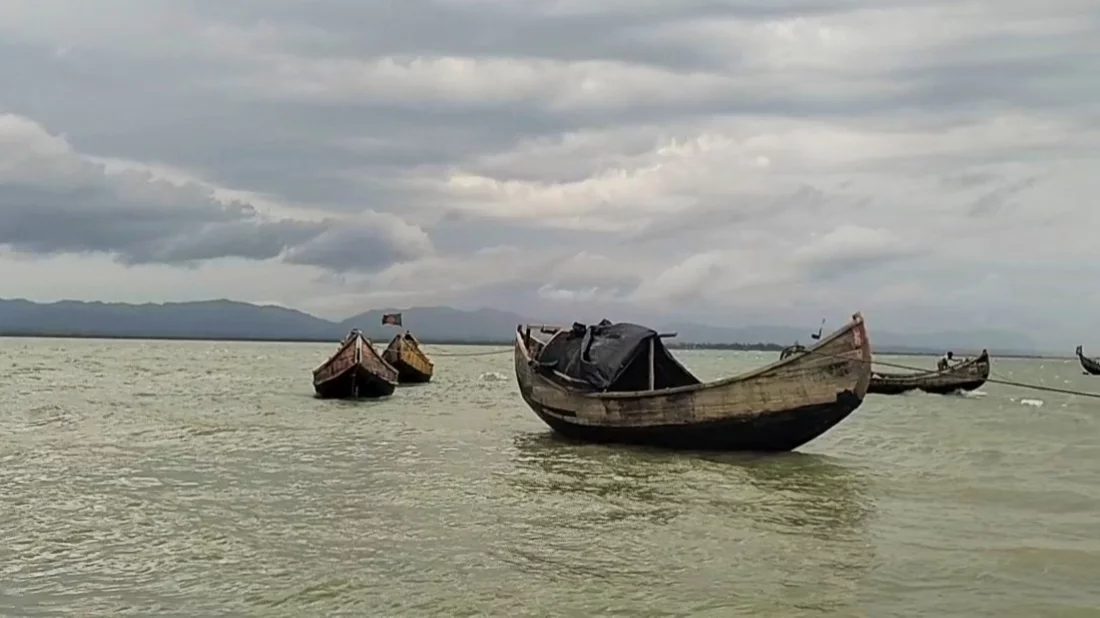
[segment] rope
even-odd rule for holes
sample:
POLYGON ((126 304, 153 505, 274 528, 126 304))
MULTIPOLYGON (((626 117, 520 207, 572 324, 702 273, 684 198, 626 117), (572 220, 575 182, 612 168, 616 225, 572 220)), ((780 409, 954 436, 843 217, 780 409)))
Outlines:
MULTIPOLYGON (((1017 387, 1032 390, 1094 398, 1100 399, 1100 393, 1094 393, 1008 380, 991 377, 986 379, 986 382, 1017 387)), ((504 349, 474 352, 458 353, 432 352, 432 356, 443 357, 468 357, 487 356, 514 352, 510 347, 504 349)), ((888 362, 871 360, 868 364, 919 372, 926 372, 928 368, 923 368, 888 362)), ((848 357, 844 357, 837 355, 831 355, 807 350, 803 353, 813 354, 845 360, 853 360, 848 357)))
MULTIPOLYGON (((1100 394, 1061 388, 994 378, 986 378, 986 382, 990 383, 1006 385, 1039 391, 1049 392, 1095 398, 1100 399, 1100 394)), ((869 364, 920 372, 926 372, 928 368, 920 368, 882 361, 877 361, 871 360, 869 364)), ((848 358, 837 355, 823 355, 838 358, 848 358)))
POLYGON ((473 352, 460 353, 432 352, 431 356, 442 357, 468 357, 485 356, 509 353, 513 352, 513 348, 508 348, 504 349, 496 350, 473 352))

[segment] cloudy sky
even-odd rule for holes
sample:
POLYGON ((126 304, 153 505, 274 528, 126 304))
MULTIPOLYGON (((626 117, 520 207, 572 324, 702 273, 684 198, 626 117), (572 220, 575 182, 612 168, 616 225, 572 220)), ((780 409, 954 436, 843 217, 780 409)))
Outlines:
POLYGON ((560 315, 594 307, 612 316, 663 315, 723 324, 811 324, 861 309, 877 325, 899 331, 980 326, 1011 328, 1068 344, 1097 329, 1100 211, 1100 9, 1094 0, 312 0, 0 0, 0 297, 153 301, 223 297, 284 304, 334 318, 377 307, 446 304, 560 315))

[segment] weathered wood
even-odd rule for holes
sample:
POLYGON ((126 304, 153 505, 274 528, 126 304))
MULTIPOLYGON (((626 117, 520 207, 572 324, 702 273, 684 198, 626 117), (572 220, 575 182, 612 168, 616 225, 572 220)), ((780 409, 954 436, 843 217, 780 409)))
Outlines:
POLYGON ((514 351, 514 365, 521 396, 534 412, 553 429, 567 436, 588 441, 638 443, 677 448, 776 451, 793 450, 831 429, 860 405, 869 387, 871 352, 863 317, 856 313, 852 321, 803 354, 739 375, 705 383, 657 390, 629 392, 586 392, 571 388, 536 371, 535 362, 550 338, 526 337, 523 325, 517 328, 514 351))
POLYGON ((370 342, 357 330, 352 330, 334 354, 313 372, 313 382, 316 394, 323 398, 377 398, 392 394, 398 381, 398 372, 381 357, 370 342))
POLYGON ((987 350, 983 350, 980 355, 975 358, 950 367, 945 370, 931 370, 924 372, 907 373, 873 372, 868 393, 891 395, 917 390, 935 394, 947 394, 960 391, 973 391, 980 387, 988 380, 990 373, 990 358, 987 350))
POLYGON ((1078 345, 1076 349, 1076 354, 1085 372, 1091 375, 1100 375, 1100 361, 1094 358, 1088 357, 1083 354, 1083 346, 1078 345))
POLYGON ((422 350, 418 341, 410 332, 406 331, 395 336, 383 353, 382 358, 398 370, 398 383, 425 383, 430 381, 434 372, 434 364, 422 350))

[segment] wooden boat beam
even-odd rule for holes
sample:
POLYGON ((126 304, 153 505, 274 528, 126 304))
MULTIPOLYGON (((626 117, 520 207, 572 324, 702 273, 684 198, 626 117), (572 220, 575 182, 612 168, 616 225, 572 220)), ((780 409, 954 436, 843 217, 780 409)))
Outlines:
POLYGON ((649 363, 648 384, 648 390, 652 391, 655 390, 655 339, 650 337, 648 348, 649 363))

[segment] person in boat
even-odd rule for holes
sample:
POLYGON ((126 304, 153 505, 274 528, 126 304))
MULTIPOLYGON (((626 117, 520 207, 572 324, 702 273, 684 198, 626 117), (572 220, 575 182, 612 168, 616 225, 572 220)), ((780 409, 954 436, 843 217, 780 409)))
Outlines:
POLYGON ((938 370, 942 371, 946 370, 950 367, 954 360, 953 351, 948 351, 945 355, 940 358, 937 365, 938 370))

